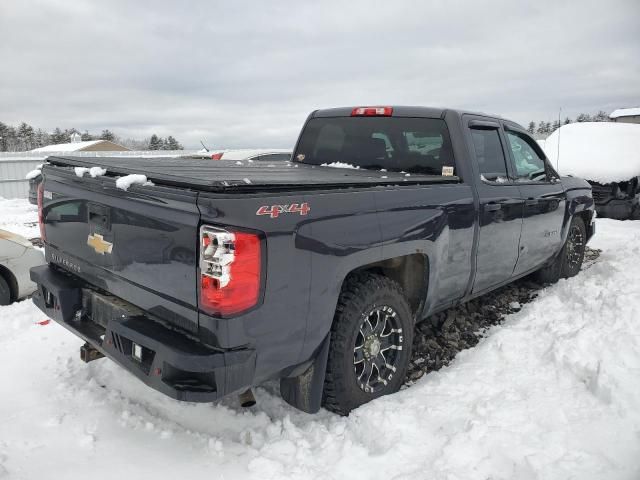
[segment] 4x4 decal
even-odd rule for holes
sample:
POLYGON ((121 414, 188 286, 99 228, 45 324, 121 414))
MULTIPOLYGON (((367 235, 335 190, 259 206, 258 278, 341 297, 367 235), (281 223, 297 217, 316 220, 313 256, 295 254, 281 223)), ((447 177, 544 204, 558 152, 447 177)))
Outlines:
POLYGON ((272 218, 277 218, 280 214, 291 213, 297 213, 303 216, 309 214, 310 208, 307 202, 300 204, 297 203, 285 205, 275 205, 267 206, 269 205, 262 206, 257 210, 256 215, 268 215, 272 218))

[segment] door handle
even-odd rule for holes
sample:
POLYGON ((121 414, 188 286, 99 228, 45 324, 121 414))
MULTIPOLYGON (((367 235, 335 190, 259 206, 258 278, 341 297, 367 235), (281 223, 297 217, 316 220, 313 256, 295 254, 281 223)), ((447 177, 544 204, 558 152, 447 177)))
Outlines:
POLYGON ((502 207, 503 206, 499 203, 496 203, 493 202, 485 204, 484 208, 486 212, 493 211, 497 211, 501 209, 502 207))
POLYGON ((525 203, 526 206, 531 206, 536 205, 540 202, 537 201, 539 200, 534 198, 530 198, 526 200, 525 203))

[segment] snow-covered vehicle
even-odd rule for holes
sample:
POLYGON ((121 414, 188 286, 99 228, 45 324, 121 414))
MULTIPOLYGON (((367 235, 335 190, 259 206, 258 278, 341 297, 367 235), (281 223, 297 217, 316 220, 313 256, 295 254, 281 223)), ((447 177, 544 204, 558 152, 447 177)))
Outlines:
POLYGON ((544 147, 548 157, 562 175, 572 175, 586 179, 591 184, 596 210, 599 216, 617 219, 640 219, 640 124, 585 122, 564 125, 547 138, 544 147))
POLYGON ((34 292, 36 288, 36 284, 30 280, 30 268, 45 264, 43 252, 33 247, 32 243, 24 237, 4 230, 0 230, 0 305, 7 305, 14 301, 25 297, 34 292))

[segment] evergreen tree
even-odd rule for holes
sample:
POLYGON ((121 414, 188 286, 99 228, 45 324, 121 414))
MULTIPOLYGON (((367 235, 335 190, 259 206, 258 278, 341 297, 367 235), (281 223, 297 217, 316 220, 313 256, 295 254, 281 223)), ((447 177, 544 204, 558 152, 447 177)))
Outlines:
POLYGON ((527 130, 530 134, 534 134, 536 129, 536 123, 532 121, 531 121, 528 126, 527 130))
POLYGON ((556 130, 560 127, 560 122, 557 120, 555 120, 552 125, 551 128, 550 133, 555 131, 556 130))
POLYGON ((543 134, 548 133, 546 127, 546 122, 543 120, 538 123, 537 133, 539 134, 543 134))
POLYGON ((0 151, 4 152, 7 151, 8 143, 8 126, 0 121, 0 151))
POLYGON ((172 136, 168 136, 166 140, 166 141, 167 150, 182 150, 183 148, 181 144, 173 137, 172 136))
POLYGON ((101 136, 100 134, 100 139, 102 140, 113 141, 115 137, 115 136, 110 130, 106 129, 104 130, 103 130, 101 136))
POLYGON ((63 132, 63 143, 70 143, 71 141, 71 135, 76 131, 73 127, 72 129, 65 129, 63 132))
POLYGON ((591 118, 589 114, 580 113, 576 118, 576 122, 590 122, 591 120, 591 118))
POLYGON ((599 112, 592 117, 592 121, 599 122, 606 122, 610 121, 609 117, 607 113, 601 110, 599 112))
POLYGON ((15 151, 19 150, 19 141, 16 129, 12 126, 7 126, 6 136, 7 138, 7 151, 15 151))
POLYGON ((22 122, 18 128, 19 150, 30 150, 33 148, 34 138, 34 131, 32 127, 24 122, 22 122))
POLYGON ((563 123, 565 125, 572 123, 572 120, 568 117, 566 117, 563 123))
POLYGON ((59 127, 55 127, 54 131, 50 136, 50 140, 51 144, 58 144, 65 143, 65 138, 64 134, 59 127))
POLYGON ((34 148, 39 148, 45 146, 49 144, 49 136, 46 132, 41 129, 37 129, 34 136, 34 148))
POLYGON ((81 135, 81 141, 89 141, 93 140, 93 136, 86 130, 81 135))
POLYGON ((161 139, 155 134, 153 134, 150 139, 149 142, 148 149, 151 150, 160 150, 162 147, 162 139, 161 139))

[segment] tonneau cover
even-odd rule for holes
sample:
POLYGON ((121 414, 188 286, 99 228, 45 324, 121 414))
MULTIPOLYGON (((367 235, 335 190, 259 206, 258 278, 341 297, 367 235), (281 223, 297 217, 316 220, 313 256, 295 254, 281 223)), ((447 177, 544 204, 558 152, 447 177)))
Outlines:
POLYGON ((107 175, 114 176, 133 174, 145 174, 150 181, 160 184, 180 186, 215 192, 258 190, 281 190, 356 186, 360 187, 395 184, 458 183, 460 178, 453 176, 448 177, 399 173, 360 169, 339 168, 315 166, 293 162, 240 162, 168 157, 143 158, 139 157, 97 157, 49 156, 47 162, 59 166, 86 167, 100 166, 107 169, 107 175))

